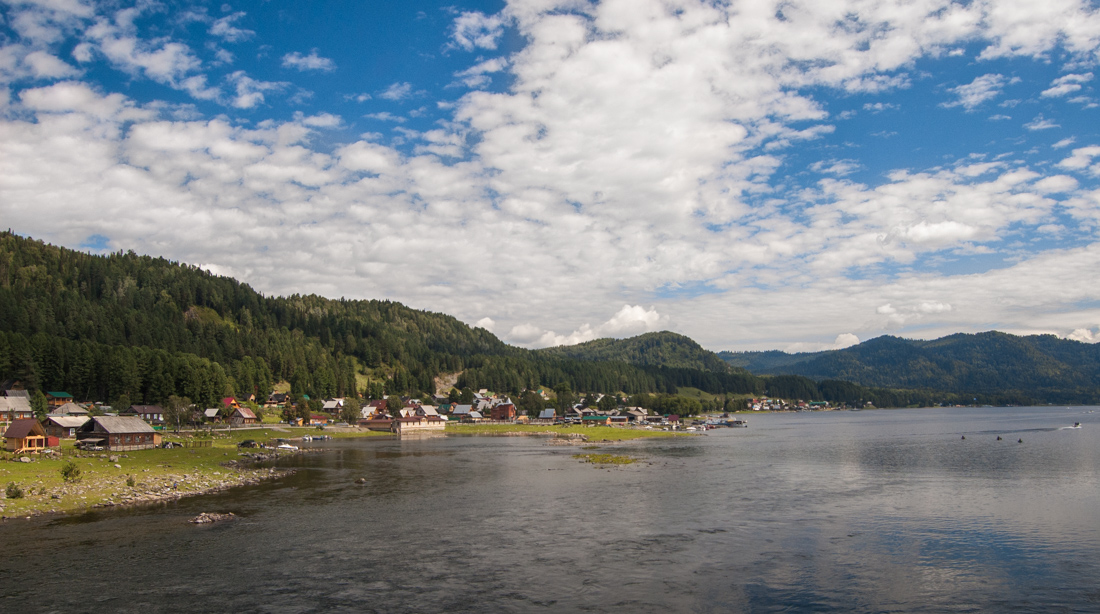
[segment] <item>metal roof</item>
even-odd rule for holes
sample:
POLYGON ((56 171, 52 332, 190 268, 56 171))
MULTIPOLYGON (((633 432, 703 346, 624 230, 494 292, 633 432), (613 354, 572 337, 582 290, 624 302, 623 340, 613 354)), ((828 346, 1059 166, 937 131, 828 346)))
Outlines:
POLYGON ((136 416, 120 417, 98 416, 91 419, 99 426, 99 430, 109 433, 138 433, 143 432, 154 433, 155 431, 150 425, 136 416))

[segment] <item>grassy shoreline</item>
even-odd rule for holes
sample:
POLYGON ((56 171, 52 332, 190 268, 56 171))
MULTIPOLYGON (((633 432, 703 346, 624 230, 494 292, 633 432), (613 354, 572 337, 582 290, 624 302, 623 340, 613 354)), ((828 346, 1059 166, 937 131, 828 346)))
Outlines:
MULTIPOLYGON (((277 428, 237 429, 195 436, 166 434, 164 440, 181 442, 210 440, 210 447, 153 449, 118 452, 83 452, 74 448, 74 440, 62 440, 60 454, 31 455, 32 462, 27 463, 10 460, 0 462, 0 519, 33 516, 52 513, 81 513, 92 509, 160 502, 209 493, 286 475, 286 470, 257 466, 253 459, 240 456, 241 452, 289 453, 270 450, 240 450, 236 444, 249 439, 267 443, 277 438, 296 439, 304 435, 321 434, 314 428, 297 428, 282 426, 277 428), (61 468, 71 460, 80 472, 80 481, 66 482, 61 475, 61 468), (2 495, 7 483, 14 483, 24 492, 21 498, 12 499, 2 495)), ((386 434, 378 433, 326 433, 335 437, 368 437, 386 434)))
MULTIPOLYGON (((165 434, 165 440, 181 442, 210 440, 209 447, 160 448, 122 452, 83 452, 74 448, 74 440, 63 440, 59 454, 32 455, 32 462, 0 461, 0 519, 56 514, 81 513, 92 509, 145 504, 210 493, 285 475, 286 470, 257 466, 250 458, 239 456, 243 452, 262 452, 272 454, 289 454, 270 450, 241 450, 236 445, 248 439, 267 443, 279 438, 295 440, 305 435, 325 435, 334 439, 390 437, 390 433, 368 431, 355 428, 319 430, 313 427, 291 427, 281 425, 263 428, 245 428, 192 435, 165 434), (80 470, 80 481, 65 482, 60 469, 70 461, 80 470), (12 499, 2 496, 4 487, 13 481, 23 492, 23 497, 12 499)), ((476 424, 453 424, 447 424, 446 435, 532 435, 569 437, 574 434, 584 434, 589 441, 618 441, 690 435, 681 432, 639 430, 608 427, 476 424)))

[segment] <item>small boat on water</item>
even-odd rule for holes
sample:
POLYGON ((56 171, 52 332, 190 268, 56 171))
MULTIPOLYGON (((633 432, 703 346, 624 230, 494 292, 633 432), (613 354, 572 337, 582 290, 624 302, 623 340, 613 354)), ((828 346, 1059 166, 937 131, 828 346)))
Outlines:
POLYGON ((1077 429, 1081 428, 1081 423, 1079 422, 1075 422, 1073 426, 1071 428, 1077 429))

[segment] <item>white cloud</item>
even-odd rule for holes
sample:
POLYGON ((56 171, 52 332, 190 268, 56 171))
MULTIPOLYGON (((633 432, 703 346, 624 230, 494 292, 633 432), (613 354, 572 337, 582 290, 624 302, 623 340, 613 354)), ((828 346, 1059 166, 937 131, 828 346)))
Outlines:
MULTIPOLYGON (((1089 244, 1100 225, 1100 194, 1092 186, 1098 152, 1076 147, 1057 167, 990 156, 931 168, 898 170, 865 184, 851 179, 857 153, 817 153, 814 170, 832 175, 794 191, 787 184, 788 149, 833 129, 821 92, 873 91, 923 83, 915 62, 965 45, 985 46, 986 57, 1046 54, 1059 39, 1073 57, 1085 57, 1097 47, 1083 33, 1097 21, 1078 5, 1013 4, 1022 22, 997 3, 784 3, 784 22, 765 4, 610 0, 599 4, 515 2, 497 20, 515 27, 526 46, 455 74, 460 80, 507 72, 507 90, 470 92, 437 108, 450 114, 438 123, 400 132, 403 149, 375 134, 335 145, 318 131, 341 125, 336 115, 297 115, 250 124, 234 118, 203 118, 69 82, 17 93, 0 125, 0 217, 22 232, 72 246, 100 233, 118 247, 219 266, 270 294, 298 292, 394 299, 475 322, 491 313, 493 326, 518 343, 544 345, 672 327, 716 348, 815 340, 835 346, 888 331, 922 335, 992 326, 1064 333, 1096 325, 1096 291, 1083 283, 1100 264, 1100 249, 1089 244), (1073 248, 1034 253, 1017 246, 1036 232, 1063 233, 1073 248), (994 265, 978 273, 951 272, 963 255, 981 253, 994 265), (224 228, 245 229, 237 241, 224 241, 224 228)), ((82 63, 103 57, 129 74, 252 109, 290 84, 260 81, 242 72, 209 78, 191 48, 137 35, 131 15, 113 15, 101 21, 81 16, 97 29, 72 56, 82 63)), ((959 107, 988 103, 1009 81, 999 78, 953 94, 959 107)), ((471 50, 500 44, 491 26, 461 34, 471 50)), ((414 95, 412 83, 398 82, 381 99, 403 101, 414 95)))
POLYGON ((1025 128, 1031 131, 1037 131, 1051 129, 1061 127, 1052 120, 1045 118, 1043 114, 1039 114, 1030 122, 1024 125, 1025 128))
POLYGON ((264 92, 283 91, 290 84, 285 82, 268 82, 252 79, 243 71, 237 71, 227 76, 226 80, 233 84, 237 95, 231 101, 231 106, 242 109, 249 109, 257 106, 265 102, 264 92))
POLYGON ((969 112, 981 104, 998 96, 1006 82, 1005 76, 998 74, 985 74, 974 79, 971 83, 958 86, 947 90, 957 96, 957 100, 949 103, 944 103, 940 106, 947 107, 963 106, 969 112))
POLYGON ((877 102, 875 103, 866 103, 863 105, 863 109, 874 113, 879 113, 888 110, 894 110, 899 108, 898 104, 877 102))
POLYGON ((784 350, 789 353, 812 352, 842 349, 856 345, 860 343, 859 337, 851 333, 841 333, 836 337, 832 343, 799 342, 788 345, 784 350))
POLYGON ((255 35, 254 31, 235 27, 234 22, 238 21, 246 15, 244 12, 236 12, 221 18, 214 21, 209 30, 210 34, 229 42, 236 42, 248 39, 255 35))
POLYGON ((317 55, 317 49, 313 49, 308 56, 304 56, 299 52, 294 52, 284 55, 282 59, 282 66, 285 68, 292 68, 302 72, 307 71, 315 71, 330 72, 336 70, 336 65, 334 61, 328 58, 321 57, 317 55))
POLYGON ((1091 163, 1092 159, 1100 155, 1100 146, 1093 145, 1085 147, 1073 149, 1070 156, 1062 160, 1057 166, 1067 169, 1076 170, 1082 169, 1088 167, 1091 163))
POLYGON ((515 343, 529 347, 546 347, 572 345, 605 337, 627 337, 668 327, 669 317, 660 315, 653 307, 647 309, 637 305, 625 305, 614 316, 602 324, 595 326, 586 323, 571 333, 563 335, 542 329, 530 323, 525 323, 513 326, 505 338, 515 343))
POLYGON ((32 70, 36 78, 40 79, 47 78, 56 79, 76 76, 81 73, 75 68, 56 57, 43 51, 35 51, 28 54, 23 60, 32 70))
POLYGON ((1054 149, 1058 149, 1066 147, 1076 142, 1076 137, 1068 137, 1059 141, 1050 146, 1054 149))
POLYGON ((490 332, 493 332, 495 325, 495 321, 488 317, 483 317, 476 322, 476 326, 484 329, 490 332))
POLYGON ((1073 330, 1070 334, 1066 335, 1067 339, 1088 343, 1095 343, 1100 342, 1100 333, 1094 331, 1096 329, 1100 329, 1100 327, 1095 327, 1091 328, 1078 328, 1073 330))
POLYGON ((397 101, 407 99, 412 95, 413 87, 411 83, 405 82, 392 83, 386 90, 377 95, 385 100, 397 101))
POLYGON ((1082 83, 1090 81, 1093 77, 1093 73, 1087 73, 1083 74, 1069 74, 1058 78, 1053 81, 1050 88, 1041 92, 1041 97, 1059 97, 1064 96, 1082 89, 1082 83))
POLYGON ((472 51, 476 48, 491 49, 496 49, 498 40, 503 33, 503 18, 498 15, 488 16, 480 12, 473 11, 471 12, 464 12, 455 19, 452 35, 452 39, 457 46, 468 51, 472 51))
POLYGON ((841 177, 852 174, 862 168, 858 161, 850 159, 838 160, 819 161, 810 165, 810 170, 818 173, 834 175, 834 176, 841 177))

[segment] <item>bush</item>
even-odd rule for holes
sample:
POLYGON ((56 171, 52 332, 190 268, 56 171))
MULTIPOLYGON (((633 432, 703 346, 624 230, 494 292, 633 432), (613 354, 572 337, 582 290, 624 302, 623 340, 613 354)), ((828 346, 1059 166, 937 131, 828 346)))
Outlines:
POLYGON ((65 482, 79 482, 81 479, 81 470, 74 461, 70 460, 61 467, 60 472, 61 476, 65 482))
POLYGON ((5 494, 8 499, 18 499, 23 497, 24 493, 22 489, 14 482, 9 482, 6 487, 5 494))
POLYGON ((136 483, 134 478, 132 475, 127 477, 126 484, 129 487, 134 487, 136 483))

